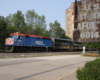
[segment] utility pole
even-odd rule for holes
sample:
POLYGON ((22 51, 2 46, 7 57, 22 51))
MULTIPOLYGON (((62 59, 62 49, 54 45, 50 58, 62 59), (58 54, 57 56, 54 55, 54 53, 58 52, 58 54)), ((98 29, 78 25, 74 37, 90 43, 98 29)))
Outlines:
POLYGON ((77 16, 78 18, 77 11, 77 0, 75 0, 75 7, 74 11, 75 9, 74 21, 74 29, 77 29, 77 16))
POLYGON ((80 37, 80 32, 81 31, 77 30, 78 22, 78 10, 77 6, 78 8, 77 4, 77 0, 75 0, 74 15, 74 28, 73 37, 73 41, 77 41, 75 42, 79 41, 80 37))

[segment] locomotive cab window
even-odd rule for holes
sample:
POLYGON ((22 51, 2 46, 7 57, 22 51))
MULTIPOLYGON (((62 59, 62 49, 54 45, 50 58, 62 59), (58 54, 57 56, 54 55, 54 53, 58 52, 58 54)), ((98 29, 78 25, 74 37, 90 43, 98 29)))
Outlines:
POLYGON ((19 39, 23 39, 24 37, 23 36, 19 36, 19 39))
POLYGON ((18 35, 14 35, 14 36, 11 37, 13 38, 18 38, 18 35))

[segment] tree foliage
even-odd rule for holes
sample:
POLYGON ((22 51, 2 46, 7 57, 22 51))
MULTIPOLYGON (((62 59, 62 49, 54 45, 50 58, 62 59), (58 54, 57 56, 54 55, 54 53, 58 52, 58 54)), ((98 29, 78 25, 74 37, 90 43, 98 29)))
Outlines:
POLYGON ((58 22, 56 21, 58 20, 54 21, 54 23, 51 23, 49 24, 50 28, 49 30, 50 34, 51 37, 58 38, 70 39, 70 38, 65 36, 65 32, 61 27, 60 23, 58 22))
POLYGON ((3 18, 1 21, 0 19, 0 31, 4 30, 2 31, 4 31, 7 26, 7 24, 3 18))
POLYGON ((29 25, 27 26, 26 26, 22 28, 19 29, 21 29, 21 33, 28 34, 32 34, 33 30, 33 28, 29 25))
POLYGON ((33 29, 32 34, 39 35, 43 34, 45 32, 46 28, 46 23, 45 16, 44 15, 40 16, 36 13, 35 12, 34 10, 28 10, 26 14, 26 19, 27 25, 31 26, 33 29))
POLYGON ((28 10, 25 15, 26 19, 27 26, 28 25, 29 25, 33 27, 35 26, 35 22, 37 18, 38 14, 36 14, 34 10, 28 10))
POLYGON ((7 24, 4 19, 4 17, 1 21, 0 19, 0 49, 3 49, 5 44, 5 30, 7 26, 7 24))
POLYGON ((17 13, 16 13, 12 15, 13 17, 12 16, 12 21, 15 27, 19 29, 17 30, 20 30, 20 28, 25 26, 25 21, 24 16, 21 11, 18 10, 17 13))
MULTIPOLYGON (((7 24, 7 25, 9 28, 12 27, 13 25, 13 30, 14 28, 17 29, 18 32, 22 32, 22 28, 24 28, 26 24, 25 23, 24 15, 23 15, 21 11, 18 10, 17 13, 12 14, 8 14, 10 15, 6 17, 5 20, 7 24)), ((9 29, 9 30, 10 30, 11 29, 9 29)), ((8 30, 8 32, 9 32, 9 31, 8 30)))
POLYGON ((10 33, 18 32, 18 29, 16 27, 12 26, 7 26, 7 28, 5 30, 5 36, 8 37, 10 36, 10 33))
POLYGON ((5 20, 7 24, 7 26, 14 26, 12 19, 13 17, 10 13, 5 19, 5 20))
POLYGON ((100 42, 86 42, 88 43, 84 43, 86 47, 89 47, 91 49, 95 49, 93 48, 100 50, 100 42))

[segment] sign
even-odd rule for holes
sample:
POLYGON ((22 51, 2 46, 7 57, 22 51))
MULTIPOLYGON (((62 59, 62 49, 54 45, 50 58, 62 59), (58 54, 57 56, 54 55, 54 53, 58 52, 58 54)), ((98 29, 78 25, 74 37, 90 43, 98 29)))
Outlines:
POLYGON ((82 0, 80 6, 79 4, 77 10, 78 8, 78 16, 77 23, 77 27, 74 31, 73 33, 73 37, 74 41, 83 42, 96 42, 100 41, 100 0, 82 0))
POLYGON ((40 45, 46 45, 42 42, 44 41, 35 41, 35 44, 40 45))

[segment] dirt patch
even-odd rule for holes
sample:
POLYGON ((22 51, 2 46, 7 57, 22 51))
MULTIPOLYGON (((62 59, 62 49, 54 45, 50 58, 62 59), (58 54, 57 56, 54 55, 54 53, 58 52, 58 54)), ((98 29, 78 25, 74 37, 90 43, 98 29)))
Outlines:
POLYGON ((100 55, 96 53, 93 54, 87 53, 86 52, 85 56, 89 56, 96 57, 100 57, 100 55))

